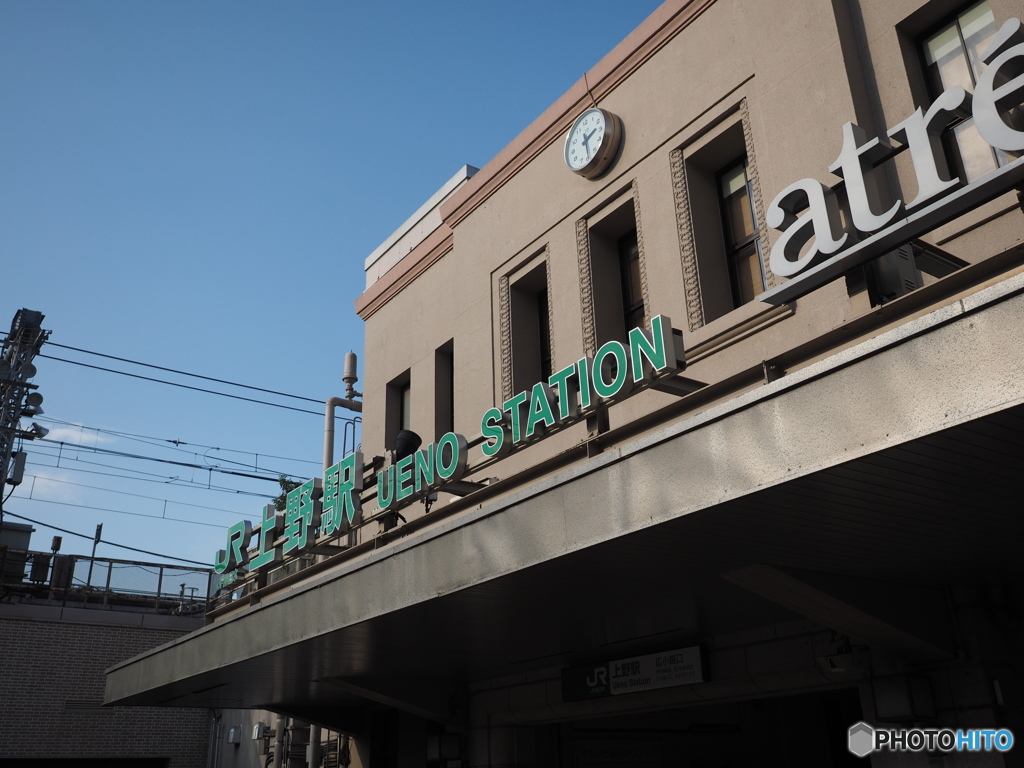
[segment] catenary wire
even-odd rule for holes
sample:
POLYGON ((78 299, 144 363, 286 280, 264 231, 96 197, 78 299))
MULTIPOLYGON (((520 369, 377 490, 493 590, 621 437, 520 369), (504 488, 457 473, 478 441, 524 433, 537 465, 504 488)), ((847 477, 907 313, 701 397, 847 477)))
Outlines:
MULTIPOLYGON (((94 445, 57 440, 53 438, 35 438, 39 440, 51 443, 59 443, 62 447, 89 452, 108 453, 125 457, 163 462, 179 463, 169 459, 120 452, 94 445)), ((274 469, 266 468, 262 471, 257 465, 232 460, 218 455, 218 461, 246 468, 252 467, 254 472, 266 472, 276 476, 289 474, 274 469)), ((195 457, 199 456, 199 451, 174 448, 144 441, 140 441, 147 445, 174 451, 179 451, 195 457)), ((227 472, 230 470, 221 469, 221 463, 196 465, 185 463, 188 467, 227 472)), ((210 451, 221 449, 211 448, 202 454, 205 460, 210 451)), ((271 479, 261 475, 256 479, 271 479)), ((249 477, 257 477, 249 475, 242 475, 249 477)))
MULTIPOLYGON (((210 564, 185 558, 178 557, 150 551, 115 543, 101 538, 98 542, 119 548, 163 558, 185 562, 209 568, 210 564)), ((94 536, 79 533, 17 514, 6 512, 7 515, 53 530, 90 540, 95 540, 94 536)))
POLYGON ((36 502, 90 510, 158 520, 164 520, 220 529, 222 529, 226 526, 216 524, 164 516, 118 510, 68 502, 57 501, 32 497, 19 497, 19 500, 25 502, 36 502))
POLYGON ((185 445, 195 448, 202 448, 235 453, 248 454, 298 463, 307 463, 319 466, 320 462, 307 459, 300 459, 270 454, 263 454, 252 451, 247 451, 188 442, 175 439, 174 440, 104 428, 95 427, 42 415, 37 419, 49 423, 54 423, 129 439, 134 439, 149 444, 189 453, 193 452, 178 446, 185 445), (162 444, 169 443, 176 447, 173 448, 162 444))
POLYGON ((234 515, 239 514, 232 510, 188 503, 164 498, 122 491, 114 489, 95 486, 39 475, 26 475, 25 480, 32 479, 33 481, 52 482, 115 494, 150 500, 161 501, 165 503, 224 513, 234 515))
POLYGON ((48 346, 61 348, 140 366, 191 377, 213 382, 281 396, 321 404, 325 401, 263 388, 183 371, 167 367, 146 363, 125 358, 52 342, 46 341, 48 346))
POLYGON ((205 465, 147 456, 97 447, 59 441, 46 438, 36 438, 37 442, 47 443, 84 451, 141 460, 145 460, 177 466, 266 481, 277 482, 280 476, 299 478, 287 473, 275 473, 274 477, 263 475, 251 474, 209 465, 205 465))
MULTIPOLYGON (((33 461, 26 462, 30 466, 34 466, 58 469, 105 477, 112 477, 127 480, 183 487, 269 499, 274 498, 270 495, 226 487, 209 485, 176 477, 160 475, 86 460, 73 457, 70 461, 96 466, 133 472, 140 474, 150 475, 150 477, 136 477, 129 475, 96 471, 68 465, 49 465, 33 461)), ((56 454, 42 453, 42 455, 55 458, 56 454)))
POLYGON ((90 364, 39 353, 38 357, 71 364, 106 372, 114 373, 134 378, 186 389, 253 403, 321 416, 322 412, 315 411, 254 399, 217 391, 169 381, 90 364))
MULTIPOLYGON (((134 360, 126 358, 47 341, 47 346, 61 348, 140 366, 214 382, 247 389, 315 403, 322 403, 326 400, 296 395, 216 378, 134 360)), ((8 336, 8 332, 0 331, 1 335, 8 336)))

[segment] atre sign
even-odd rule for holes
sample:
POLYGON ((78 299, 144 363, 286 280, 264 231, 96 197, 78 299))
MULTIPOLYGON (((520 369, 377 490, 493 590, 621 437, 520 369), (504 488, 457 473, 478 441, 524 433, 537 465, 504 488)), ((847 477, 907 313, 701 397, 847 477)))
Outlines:
POLYGON ((1024 132, 1009 125, 1006 115, 1024 101, 1024 30, 1018 18, 1004 24, 981 59, 988 65, 978 80, 973 96, 959 86, 944 91, 925 112, 922 108, 888 131, 886 136, 869 139, 861 128, 849 122, 843 126, 843 146, 838 158, 828 169, 844 180, 848 215, 845 230, 841 222, 836 192, 812 178, 801 179, 782 190, 767 208, 767 224, 782 233, 771 250, 770 267, 776 275, 792 279, 758 297, 760 301, 777 305, 794 300, 849 271, 1024 183, 1024 132), (945 180, 939 171, 940 133, 954 120, 972 115, 978 132, 989 145, 1018 158, 968 185, 955 176, 945 180), (917 183, 917 195, 910 201, 897 200, 885 211, 874 210, 865 175, 903 149, 909 151, 917 183), (889 139, 900 144, 895 149, 889 139))

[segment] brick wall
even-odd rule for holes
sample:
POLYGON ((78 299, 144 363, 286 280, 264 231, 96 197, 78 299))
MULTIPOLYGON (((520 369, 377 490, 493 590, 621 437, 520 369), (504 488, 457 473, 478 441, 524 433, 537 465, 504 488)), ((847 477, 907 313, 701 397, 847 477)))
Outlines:
POLYGON ((104 669, 184 634, 190 626, 188 620, 132 614, 39 607, 34 614, 29 606, 4 606, 0 613, 0 729, 5 743, 0 753, 5 762, 12 758, 170 758, 169 768, 202 768, 206 765, 210 718, 208 709, 125 707, 99 708, 104 692, 104 669), (143 625, 146 618, 156 626, 143 625))

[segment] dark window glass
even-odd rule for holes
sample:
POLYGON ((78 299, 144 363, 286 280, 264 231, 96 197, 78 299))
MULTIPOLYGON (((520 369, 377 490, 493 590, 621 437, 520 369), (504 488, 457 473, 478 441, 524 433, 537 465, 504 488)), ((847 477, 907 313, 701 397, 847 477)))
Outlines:
POLYGON ((618 239, 618 248, 624 320, 626 333, 633 328, 644 327, 645 309, 642 292, 637 231, 633 229, 618 239))
POLYGON ((536 297, 537 313, 537 322, 539 333, 538 344, 539 348, 540 380, 545 381, 553 374, 550 335, 549 297, 546 286, 538 292, 536 297))
POLYGON ((510 285, 511 343, 512 381, 514 393, 531 387, 539 381, 545 380, 552 374, 552 351, 546 264, 541 262, 510 285))
POLYGON ((719 186, 726 252, 729 265, 734 304, 738 307, 751 301, 765 290, 765 279, 760 250, 760 243, 752 192, 745 157, 727 168, 719 176, 719 186))
POLYGON ((446 433, 454 430, 454 340, 450 340, 435 351, 434 417, 435 435, 435 440, 439 439, 446 433))
POLYGON ((399 427, 402 431, 411 429, 411 387, 407 383, 400 391, 399 408, 399 427))

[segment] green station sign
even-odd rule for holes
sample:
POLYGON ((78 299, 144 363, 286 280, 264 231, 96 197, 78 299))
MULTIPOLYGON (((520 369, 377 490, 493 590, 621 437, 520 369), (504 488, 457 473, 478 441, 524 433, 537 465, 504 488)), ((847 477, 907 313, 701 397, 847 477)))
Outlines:
MULTIPOLYGON (((683 365, 669 317, 659 315, 652 318, 649 329, 635 328, 629 331, 627 343, 613 340, 602 345, 593 357, 586 356, 483 413, 480 424, 481 450, 486 458, 500 458, 555 431, 583 419, 601 407, 622 400, 660 380, 677 374, 683 365)), ((287 494, 284 512, 277 512, 272 504, 265 507, 258 529, 257 554, 250 560, 248 553, 255 529, 249 521, 240 521, 228 529, 226 548, 217 552, 214 565, 222 587, 229 587, 243 575, 240 568, 261 569, 311 549, 317 536, 327 537, 346 532, 362 524, 363 456, 356 451, 325 471, 322 478, 311 479, 287 494)), ((397 511, 454 482, 461 480, 468 468, 468 444, 465 436, 450 431, 437 441, 377 472, 377 498, 380 511, 397 511)))

